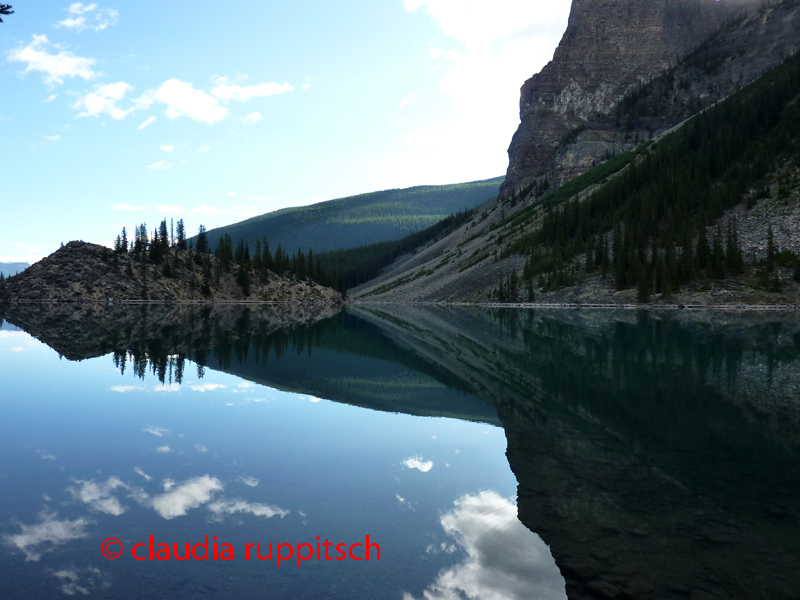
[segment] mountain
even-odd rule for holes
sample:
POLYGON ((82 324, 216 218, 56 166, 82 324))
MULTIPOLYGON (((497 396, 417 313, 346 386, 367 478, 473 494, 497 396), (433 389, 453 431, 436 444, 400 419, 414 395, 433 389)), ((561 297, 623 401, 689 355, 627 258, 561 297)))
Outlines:
POLYGON ((300 280, 268 272, 266 277, 250 270, 243 286, 242 267, 234 264, 226 264, 210 255, 172 248, 160 258, 154 249, 137 253, 117 253, 106 247, 80 241, 72 241, 19 274, 0 283, 0 302, 82 302, 137 301, 176 302, 255 301, 285 303, 342 303, 342 297, 338 292, 309 280, 300 280))
POLYGON ((12 276, 27 269, 30 265, 29 263, 19 262, 10 262, 6 263, 0 262, 0 274, 6 277, 12 276))
MULTIPOLYGON (((602 159, 607 152, 619 152, 631 149, 636 144, 630 131, 602 118, 611 115, 624 97, 666 70, 724 24, 728 24, 748 10, 753 15, 760 2, 753 0, 692 0, 688 1, 660 0, 649 2, 630 0, 574 0, 567 28, 551 62, 522 86, 520 102, 520 125, 509 146, 509 165, 502 191, 512 192, 546 175, 562 184, 561 170, 568 177, 602 159)), ((752 80, 769 62, 765 52, 759 52, 757 62, 749 54, 744 61, 756 68, 755 73, 728 64, 723 76, 741 84, 752 80)), ((700 96, 706 105, 725 92, 710 86, 700 96)), ((670 126, 669 120, 663 118, 655 126, 656 131, 670 126)), ((770 37, 768 32, 757 31, 754 35, 770 37)))
POLYGON ((310 248, 316 253, 397 239, 430 226, 450 215, 483 203, 497 194, 503 177, 461 184, 437 186, 422 186, 369 193, 320 203, 304 207, 288 208, 252 218, 242 222, 208 231, 208 238, 213 248, 224 234, 230 235, 234 244, 240 239, 247 241, 252 253, 256 241, 266 237, 272 251, 280 244, 284 250, 294 254, 299 247, 305 252, 310 248))
MULTIPOLYGON (((555 142, 551 141, 567 114, 574 116, 580 103, 562 111, 567 94, 543 95, 536 113, 542 125, 525 144, 518 131, 511 146, 538 158, 521 171, 513 156, 501 195, 478 209, 471 220, 443 238, 394 263, 373 280, 354 289, 350 295, 370 300, 493 301, 617 302, 658 301, 681 303, 795 303, 800 295, 800 130, 797 123, 800 91, 800 0, 788 0, 774 5, 738 4, 721 26, 659 73, 646 64, 632 90, 604 106, 608 113, 586 114, 583 123, 555 142), (549 148, 547 156, 537 154, 539 146, 549 148)), ((597 3, 593 17, 580 0, 573 3, 572 28, 588 19, 597 29, 587 42, 567 34, 555 56, 592 57, 602 40, 615 40, 615 30, 639 27, 648 20, 636 11, 623 11, 622 21, 599 17, 610 3, 597 3)), ((597 76, 587 71, 585 83, 578 80, 569 89, 592 89, 597 76)), ((671 3, 699 11, 715 10, 709 3, 671 3)), ((627 66, 619 64, 619 81, 630 77, 627 66)), ((664 36, 667 29, 657 27, 653 35, 664 36)))

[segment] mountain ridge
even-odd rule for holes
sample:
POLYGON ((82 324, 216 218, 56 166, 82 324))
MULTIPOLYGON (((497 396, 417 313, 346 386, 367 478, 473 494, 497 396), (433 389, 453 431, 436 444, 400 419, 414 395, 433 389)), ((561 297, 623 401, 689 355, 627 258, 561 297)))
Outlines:
POLYGON ((273 252, 279 243, 285 251, 292 253, 299 248, 306 252, 310 247, 315 254, 399 239, 406 235, 422 230, 461 210, 470 209, 497 195, 503 177, 485 180, 436 186, 416 186, 408 188, 385 190, 330 200, 303 207, 291 207, 257 216, 234 224, 209 230, 207 234, 210 244, 214 247, 223 235, 230 235, 235 242, 243 238, 253 251, 256 241, 266 238, 273 252))

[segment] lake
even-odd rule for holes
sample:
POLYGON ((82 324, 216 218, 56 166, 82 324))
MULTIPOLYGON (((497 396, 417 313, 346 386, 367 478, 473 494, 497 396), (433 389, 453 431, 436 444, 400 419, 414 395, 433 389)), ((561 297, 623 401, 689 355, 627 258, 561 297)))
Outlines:
POLYGON ((790 314, 744 314, 494 310, 364 304, 341 311, 305 307, 20 305, 0 307, 0 373, 4 388, 0 405, 0 596, 4 598, 353 598, 438 599, 689 598, 798 598, 800 588, 800 319, 790 314))

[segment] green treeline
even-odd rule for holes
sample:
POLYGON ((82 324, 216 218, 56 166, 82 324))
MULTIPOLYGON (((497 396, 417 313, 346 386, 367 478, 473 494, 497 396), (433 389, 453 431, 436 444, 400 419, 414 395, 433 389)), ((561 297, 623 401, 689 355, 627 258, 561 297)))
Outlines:
MULTIPOLYGON (((655 292, 670 293, 701 276, 716 279, 743 272, 744 264, 735 220, 719 223, 724 211, 746 200, 751 205, 768 194, 767 175, 776 166, 800 162, 800 55, 796 55, 751 85, 693 119, 676 132, 657 143, 639 147, 640 156, 584 201, 570 200, 546 212, 539 228, 518 238, 504 247, 503 257, 518 253, 528 256, 520 284, 538 277, 539 286, 550 289, 575 283, 582 271, 612 274, 617 289, 636 287, 642 300, 655 292), (706 234, 706 228, 718 223, 711 241, 706 234), (575 263, 578 255, 586 256, 583 266, 575 263)), ((781 261, 797 261, 797 257, 775 250, 770 231, 768 257, 761 262, 768 273, 781 261)), ((791 180, 783 184, 777 195, 787 194, 791 180)))
POLYGON ((474 216, 476 209, 459 211, 423 230, 409 235, 397 240, 376 243, 343 250, 329 251, 318 255, 321 266, 325 272, 338 273, 338 289, 345 290, 359 285, 377 277, 382 270, 401 256, 412 252, 424 245, 441 238, 458 228, 474 216))
POLYGON ((127 275, 132 275, 135 267, 140 267, 146 289, 146 265, 152 264, 160 267, 161 273, 167 277, 175 277, 181 267, 187 267, 192 274, 191 284, 195 285, 194 268, 201 267, 202 278, 198 283, 205 294, 210 294, 213 287, 219 288, 221 273, 233 273, 244 294, 249 296, 253 279, 266 284, 271 274, 316 282, 322 285, 338 288, 338 280, 335 272, 329 275, 310 249, 306 254, 300 248, 292 256, 278 244, 273 254, 266 238, 256 240, 253 255, 247 241, 240 239, 235 246, 229 234, 223 234, 212 251, 205 226, 200 225, 198 233, 194 240, 187 240, 185 227, 182 219, 177 222, 177 228, 171 221, 169 229, 165 218, 151 235, 144 223, 136 227, 133 240, 129 240, 126 228, 116 238, 114 246, 115 259, 126 258, 127 275), (211 259, 212 254, 217 260, 211 259))

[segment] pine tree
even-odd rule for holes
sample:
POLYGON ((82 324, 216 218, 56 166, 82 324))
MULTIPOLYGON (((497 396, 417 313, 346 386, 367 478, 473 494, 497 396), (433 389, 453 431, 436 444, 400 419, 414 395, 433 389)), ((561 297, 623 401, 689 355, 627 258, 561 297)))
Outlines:
POLYGON ((715 279, 723 279, 725 275, 725 257, 723 248, 721 228, 719 223, 714 237, 711 261, 711 277, 715 279))
POLYGON ((252 266, 256 272, 261 272, 261 262, 262 258, 261 253, 261 245, 260 240, 257 239, 256 242, 255 250, 252 261, 252 266))
POLYGON ((509 276, 508 288, 508 292, 509 298, 511 302, 519 302, 519 285, 517 273, 514 269, 509 276))
POLYGON ((696 257, 697 269, 700 270, 708 269, 710 265, 711 251, 705 227, 701 224, 699 227, 699 232, 697 246, 695 255, 696 257))
POLYGON ((769 224, 768 229, 767 252, 766 260, 766 264, 767 270, 771 272, 775 268, 776 253, 774 241, 774 236, 771 224, 769 224))
POLYGON ((262 257, 263 269, 266 275, 266 270, 273 270, 274 267, 273 262, 273 257, 270 251, 269 244, 265 235, 263 239, 262 249, 262 257))
POLYGON ((187 246, 186 233, 183 219, 180 219, 177 224, 177 246, 179 250, 187 250, 187 246))
POLYGON ((159 241, 163 255, 165 255, 169 248, 170 244, 169 235, 166 218, 164 218, 161 223, 159 227, 159 241))
POLYGON ((201 224, 199 227, 198 234, 195 247, 199 255, 200 254, 209 253, 209 246, 205 226, 201 224))
MULTIPOLYGON (((9 10, 13 7, 12 6, 7 4, 0 4, 0 15, 5 15, 7 16, 15 13, 13 10, 9 10)), ((3 21, 1 17, 0 19, 0 23, 4 22, 3 21)))

